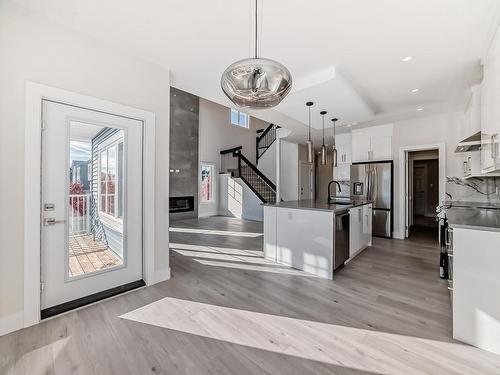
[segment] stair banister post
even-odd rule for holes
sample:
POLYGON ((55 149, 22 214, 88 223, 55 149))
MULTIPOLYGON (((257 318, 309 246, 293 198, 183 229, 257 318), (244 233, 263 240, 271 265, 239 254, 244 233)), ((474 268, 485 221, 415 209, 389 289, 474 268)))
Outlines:
POLYGON ((276 134, 275 132, 276 140, 276 158, 275 156, 276 162, 276 203, 280 202, 281 200, 280 168, 281 168, 280 158, 281 152, 281 138, 280 138, 278 133, 275 128, 276 134))

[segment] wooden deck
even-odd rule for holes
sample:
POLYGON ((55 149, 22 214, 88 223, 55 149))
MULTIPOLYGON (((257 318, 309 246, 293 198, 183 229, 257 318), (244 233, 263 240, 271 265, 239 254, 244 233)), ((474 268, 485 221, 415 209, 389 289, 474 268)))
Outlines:
POLYGON ((80 235, 76 236, 70 236, 69 243, 69 276, 72 277, 77 276, 113 267, 124 264, 123 262, 114 252, 107 248, 105 244, 99 241, 94 241, 93 236, 91 235, 80 235))

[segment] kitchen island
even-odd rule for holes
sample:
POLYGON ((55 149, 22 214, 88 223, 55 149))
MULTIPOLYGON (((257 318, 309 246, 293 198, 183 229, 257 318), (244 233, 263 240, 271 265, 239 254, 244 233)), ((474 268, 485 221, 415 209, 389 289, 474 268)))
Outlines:
POLYGON ((447 206, 446 213, 449 225, 448 235, 449 271, 449 284, 452 294, 453 326, 453 338, 495 353, 500 355, 500 273, 499 269, 500 257, 500 205, 486 202, 446 202, 447 206))
POLYGON ((297 201, 280 202, 275 204, 264 205, 264 254, 267 259, 328 279, 333 279, 334 271, 359 251, 352 251, 351 247, 350 228, 352 220, 350 216, 351 210, 356 211, 355 225, 362 219, 359 208, 364 205, 367 219, 363 223, 360 228, 369 234, 369 242, 371 242, 371 202, 362 200, 346 201, 339 200, 333 203, 329 203, 325 200, 301 200, 297 201))

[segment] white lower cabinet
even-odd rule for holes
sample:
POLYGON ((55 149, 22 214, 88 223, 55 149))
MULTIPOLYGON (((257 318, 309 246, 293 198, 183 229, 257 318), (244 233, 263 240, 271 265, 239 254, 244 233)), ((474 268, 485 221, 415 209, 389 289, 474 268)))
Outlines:
POLYGON ((452 265, 453 273, 452 283, 453 297, 453 338, 500 355, 500 288, 499 275, 500 253, 499 249, 500 237, 500 232, 496 230, 490 231, 453 227, 452 245, 453 249, 452 265))
POLYGON ((358 253, 358 252, 371 245, 372 239, 372 204, 371 204, 350 208, 350 244, 349 253, 350 259, 358 253))

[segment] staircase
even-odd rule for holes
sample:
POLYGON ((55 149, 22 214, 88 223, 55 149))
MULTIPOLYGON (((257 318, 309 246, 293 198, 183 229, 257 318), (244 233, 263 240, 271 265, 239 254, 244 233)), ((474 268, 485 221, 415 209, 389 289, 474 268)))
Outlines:
POLYGON ((239 178, 250 188, 263 203, 276 203, 276 185, 271 181, 252 163, 242 154, 242 147, 240 146, 235 148, 224 150, 220 152, 221 158, 221 169, 220 173, 230 173, 232 177, 239 178))
POLYGON ((266 129, 262 129, 257 131, 258 134, 256 140, 256 165, 258 165, 258 161, 262 156, 270 147, 276 139, 276 130, 280 128, 280 126, 277 126, 271 123, 266 129))

